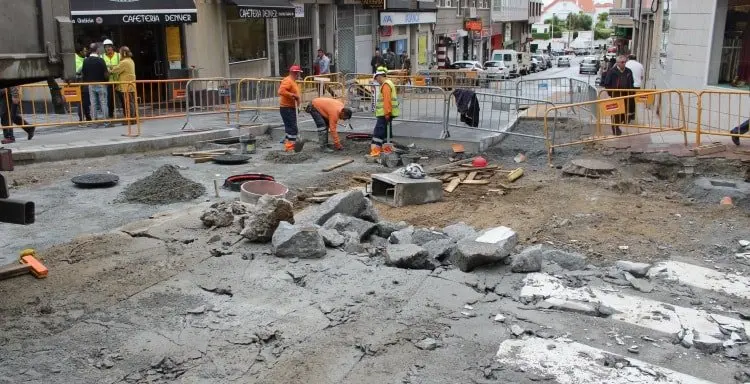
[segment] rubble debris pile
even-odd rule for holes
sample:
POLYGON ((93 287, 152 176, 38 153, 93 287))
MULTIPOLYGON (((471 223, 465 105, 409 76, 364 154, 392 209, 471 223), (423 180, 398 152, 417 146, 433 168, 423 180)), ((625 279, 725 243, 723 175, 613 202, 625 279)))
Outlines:
POLYGON ((125 202, 155 205, 189 201, 193 200, 205 194, 206 188, 201 184, 188 179, 181 175, 176 166, 172 165, 163 165, 147 177, 137 181, 127 186, 123 193, 125 202))

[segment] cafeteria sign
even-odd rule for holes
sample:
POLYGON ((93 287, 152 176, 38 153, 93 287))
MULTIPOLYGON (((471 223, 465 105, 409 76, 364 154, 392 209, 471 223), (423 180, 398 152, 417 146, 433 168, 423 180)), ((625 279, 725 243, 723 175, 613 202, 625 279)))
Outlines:
POLYGON ((482 24, 481 20, 466 20, 464 23, 464 30, 468 31, 481 32, 482 30, 482 24))

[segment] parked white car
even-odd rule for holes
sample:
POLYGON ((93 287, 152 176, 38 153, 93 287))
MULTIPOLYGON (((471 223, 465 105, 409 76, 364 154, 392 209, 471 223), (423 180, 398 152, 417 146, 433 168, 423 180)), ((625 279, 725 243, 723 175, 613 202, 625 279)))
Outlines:
POLYGON ((484 68, 479 61, 456 61, 451 65, 452 69, 463 70, 471 71, 484 72, 484 68))
POLYGON ((510 71, 503 61, 488 61, 484 63, 484 69, 486 74, 488 78, 497 78, 506 79, 510 77, 510 71))

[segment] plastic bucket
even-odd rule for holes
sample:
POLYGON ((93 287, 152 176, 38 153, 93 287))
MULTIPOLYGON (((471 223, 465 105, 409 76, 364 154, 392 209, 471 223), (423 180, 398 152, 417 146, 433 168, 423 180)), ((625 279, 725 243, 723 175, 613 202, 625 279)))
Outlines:
POLYGON ((239 141, 240 145, 240 152, 244 154, 254 154, 256 151, 256 139, 251 137, 240 137, 239 141))
POLYGON ((240 188, 240 200, 245 203, 255 204, 262 195, 269 195, 281 198, 285 198, 289 190, 285 185, 273 181, 261 180, 257 180, 253 181, 249 181, 242 184, 240 188))

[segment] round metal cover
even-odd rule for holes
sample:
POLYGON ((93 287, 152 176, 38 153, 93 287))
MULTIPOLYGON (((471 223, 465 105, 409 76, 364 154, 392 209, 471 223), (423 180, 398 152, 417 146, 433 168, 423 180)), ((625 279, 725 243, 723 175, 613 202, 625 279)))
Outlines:
POLYGON ((70 180, 77 186, 83 188, 106 188, 111 187, 115 185, 119 182, 119 178, 117 175, 109 173, 104 173, 102 174, 87 174, 75 176, 70 180))
POLYGON ((237 164, 242 164, 247 162, 252 156, 246 155, 239 155, 233 154, 231 155, 222 155, 214 157, 213 161, 218 164, 230 165, 237 164))

